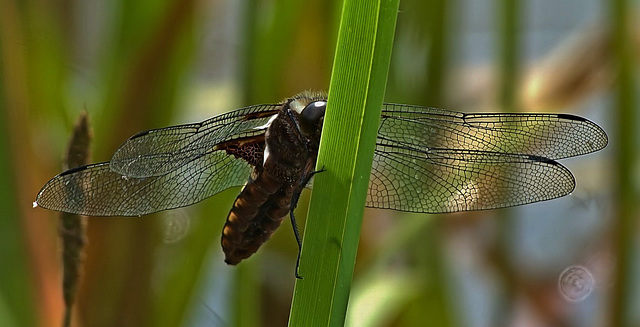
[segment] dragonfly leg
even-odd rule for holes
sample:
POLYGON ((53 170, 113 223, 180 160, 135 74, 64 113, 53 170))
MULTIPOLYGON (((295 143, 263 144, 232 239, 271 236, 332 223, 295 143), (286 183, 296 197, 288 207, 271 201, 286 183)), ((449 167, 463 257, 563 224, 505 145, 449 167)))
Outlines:
POLYGON ((299 274, 299 266, 300 258, 302 243, 299 231, 296 220, 295 221, 294 211, 297 206, 301 193, 302 189, 306 186, 314 175, 321 172, 325 171, 324 166, 322 169, 314 171, 310 173, 301 181, 299 191, 294 192, 291 203, 290 212, 290 218, 292 226, 298 247, 299 251, 297 256, 295 272, 295 277, 299 279, 304 279, 299 274))
POLYGON ((310 181, 317 173, 325 172, 326 170, 323 165, 323 167, 319 170, 315 170, 310 172, 309 175, 304 178, 301 184, 302 187, 305 187, 310 181))
POLYGON ((295 277, 298 279, 303 279, 303 277, 299 275, 299 266, 301 250, 302 244, 298 227, 294 215, 293 210, 290 210, 290 216, 291 222, 296 240, 298 247, 298 253, 296 262, 295 273, 295 277))

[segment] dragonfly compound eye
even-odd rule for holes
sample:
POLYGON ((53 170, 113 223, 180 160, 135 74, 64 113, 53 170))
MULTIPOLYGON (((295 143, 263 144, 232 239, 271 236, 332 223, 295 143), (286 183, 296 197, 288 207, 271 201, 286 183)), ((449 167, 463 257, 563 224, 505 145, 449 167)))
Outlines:
POLYGON ((326 101, 314 101, 307 105, 302 111, 300 115, 300 120, 301 126, 305 132, 311 133, 315 132, 318 128, 322 118, 323 118, 326 110, 326 101))

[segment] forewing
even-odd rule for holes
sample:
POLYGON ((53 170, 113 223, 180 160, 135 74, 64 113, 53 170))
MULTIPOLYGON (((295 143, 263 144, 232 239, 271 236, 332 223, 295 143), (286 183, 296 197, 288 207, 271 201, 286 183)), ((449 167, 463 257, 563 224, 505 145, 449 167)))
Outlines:
POLYGON ((188 164, 179 166, 175 169, 163 175, 138 178, 128 177, 113 171, 107 162, 74 168, 55 177, 46 184, 38 194, 36 201, 39 206, 49 209, 91 216, 137 216, 193 204, 233 186, 241 186, 246 182, 252 167, 243 160, 235 158, 222 151, 214 151, 191 160, 188 164))
POLYGON ((565 114, 538 114, 516 113, 481 114, 467 114, 434 108, 393 104, 384 104, 377 138, 391 140, 414 148, 429 148, 452 149, 534 155, 554 159, 566 158, 593 152, 604 148, 608 142, 606 133, 596 124, 581 117, 565 114))
POLYGON ((135 135, 121 145, 110 160, 110 167, 113 171, 129 177, 145 177, 160 176, 177 169, 189 162, 214 150, 218 144, 234 140, 250 138, 264 134, 269 120, 278 113, 280 105, 276 104, 267 104, 248 107, 214 117, 208 120, 198 123, 175 126, 141 132, 135 135))
POLYGON ((556 198, 570 193, 576 184, 569 170, 552 160, 537 156, 451 149, 422 149, 394 146, 383 142, 378 144, 375 153, 367 201, 368 207, 427 213, 440 213, 508 207, 556 198))

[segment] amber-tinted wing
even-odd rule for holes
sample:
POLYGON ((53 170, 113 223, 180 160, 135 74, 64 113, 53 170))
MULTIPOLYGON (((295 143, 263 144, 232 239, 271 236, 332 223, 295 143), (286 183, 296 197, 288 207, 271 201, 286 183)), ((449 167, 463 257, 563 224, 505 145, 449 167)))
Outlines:
POLYGON ((594 152, 605 147, 608 137, 599 126, 581 117, 563 114, 466 114, 433 108, 391 104, 385 104, 382 112, 367 202, 367 206, 405 211, 437 213, 508 207, 556 198, 570 193, 576 184, 569 170, 553 160, 594 152))
POLYGON ((202 122, 145 131, 133 136, 117 149, 110 161, 110 166, 113 171, 131 177, 141 177, 158 176, 174 170, 197 158, 214 150, 218 144, 233 140, 250 138, 255 136, 264 134, 268 121, 277 114, 280 105, 274 104, 266 104, 247 107, 214 117, 202 122))
POLYGON ((36 200, 37 204, 48 209, 93 216, 136 216, 186 206, 200 201, 233 186, 242 186, 247 180, 252 168, 248 161, 230 154, 219 144, 234 145, 235 139, 256 149, 261 147, 250 144, 251 140, 264 143, 265 124, 278 112, 279 105, 259 105, 245 108, 214 117, 201 123, 176 126, 142 132, 132 137, 123 144, 114 155, 111 161, 71 169, 55 177, 46 184, 39 193, 36 200))

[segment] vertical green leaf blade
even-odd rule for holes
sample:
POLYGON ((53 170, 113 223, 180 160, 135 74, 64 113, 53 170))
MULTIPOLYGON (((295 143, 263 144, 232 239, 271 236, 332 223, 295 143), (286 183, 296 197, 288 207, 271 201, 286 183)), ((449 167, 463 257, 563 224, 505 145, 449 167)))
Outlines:
POLYGON ((389 65, 398 8, 398 0, 363 1, 345 1, 343 11, 330 87, 328 104, 317 167, 326 169, 323 173, 317 175, 303 242, 303 249, 299 272, 305 278, 296 282, 289 324, 293 326, 304 326, 343 325, 348 301, 371 165, 389 65))

